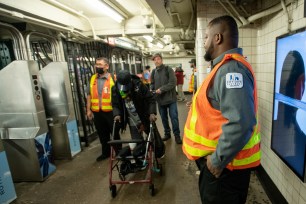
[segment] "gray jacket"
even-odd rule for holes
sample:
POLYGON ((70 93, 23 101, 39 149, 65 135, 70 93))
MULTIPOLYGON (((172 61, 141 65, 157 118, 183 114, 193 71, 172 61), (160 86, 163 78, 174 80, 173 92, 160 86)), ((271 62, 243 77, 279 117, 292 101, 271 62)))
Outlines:
POLYGON ((156 90, 159 89, 161 90, 161 94, 156 94, 156 100, 159 106, 160 105, 167 105, 173 103, 177 101, 176 92, 176 79, 174 71, 169 67, 162 64, 160 67, 156 67, 156 68, 153 72, 152 70, 151 80, 151 84, 152 90, 156 90))
MULTIPOLYGON (((234 60, 232 60, 220 67, 215 76, 213 84, 209 90, 208 97, 211 104, 214 108, 220 111, 224 117, 229 121, 222 126, 222 133, 220 136, 216 150, 212 155, 211 158, 213 166, 221 168, 225 168, 228 163, 232 161, 239 151, 246 145, 252 134, 254 125, 256 124, 256 117, 254 107, 254 102, 255 100, 253 96, 254 84, 254 79, 250 71, 241 63, 234 60), (227 80, 226 75, 230 73, 239 73, 243 79, 243 87, 239 88, 229 88, 225 85, 227 80)), ((212 68, 222 60, 225 54, 234 53, 242 54, 242 48, 237 48, 226 51, 212 61, 212 68)))

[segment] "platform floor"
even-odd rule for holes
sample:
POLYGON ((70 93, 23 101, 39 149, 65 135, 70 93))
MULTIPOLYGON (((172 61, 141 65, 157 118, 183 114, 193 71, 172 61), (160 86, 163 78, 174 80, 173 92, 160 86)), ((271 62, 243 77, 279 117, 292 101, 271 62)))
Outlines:
MULTIPOLYGON (((166 155, 161 161, 163 168, 163 175, 154 172, 153 176, 155 189, 155 196, 151 196, 151 192, 149 189, 149 184, 131 184, 117 185, 117 196, 113 199, 109 188, 109 160, 105 160, 101 162, 96 162, 96 158, 102 150, 98 139, 90 143, 89 147, 83 147, 82 152, 77 155, 71 160, 66 160, 56 161, 57 171, 43 182, 27 182, 15 183, 15 187, 17 195, 17 199, 11 203, 16 204, 112 204, 127 203, 134 204, 200 204, 200 201, 197 182, 198 180, 197 168, 194 162, 187 159, 182 152, 181 145, 177 145, 173 137, 166 142, 166 155)), ((247 203, 250 204, 267 204, 271 203, 254 172, 252 175, 247 203)), ((178 102, 180 128, 182 133, 188 111, 184 102, 178 102)), ((142 171, 135 174, 129 174, 127 179, 138 179, 142 177, 147 170, 142 171)), ((161 134, 163 133, 160 117, 158 115, 157 125, 161 134)), ((122 137, 128 139, 129 135, 127 132, 122 137)))

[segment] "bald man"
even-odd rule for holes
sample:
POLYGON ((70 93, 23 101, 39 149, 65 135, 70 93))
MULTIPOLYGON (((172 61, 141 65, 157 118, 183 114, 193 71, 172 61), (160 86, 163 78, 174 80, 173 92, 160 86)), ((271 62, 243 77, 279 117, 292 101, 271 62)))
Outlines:
POLYGON ((184 130, 183 146, 183 150, 186 156, 191 160, 195 160, 200 170, 199 187, 202 203, 208 204, 215 203, 226 203, 241 204, 246 202, 251 169, 260 165, 260 135, 258 131, 257 117, 257 94, 255 77, 251 66, 242 55, 242 49, 238 47, 238 29, 235 20, 229 16, 222 16, 214 19, 209 23, 205 33, 205 42, 204 47, 206 52, 204 56, 205 60, 211 62, 212 71, 209 74, 193 98, 192 102, 184 130))

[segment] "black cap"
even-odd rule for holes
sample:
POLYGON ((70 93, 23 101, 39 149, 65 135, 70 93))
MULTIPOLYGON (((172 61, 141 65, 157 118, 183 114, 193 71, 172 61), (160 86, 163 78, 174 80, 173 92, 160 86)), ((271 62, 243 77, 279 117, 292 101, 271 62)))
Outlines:
POLYGON ((117 75, 117 79, 118 83, 120 83, 122 85, 128 85, 131 81, 131 76, 129 71, 127 70, 120 70, 118 74, 117 75))
POLYGON ((194 59, 190 59, 192 60, 188 62, 191 63, 196 64, 196 60, 194 59))
POLYGON ((160 57, 162 60, 162 55, 159 53, 155 53, 154 55, 153 53, 152 60, 156 59, 154 58, 156 57, 160 57))

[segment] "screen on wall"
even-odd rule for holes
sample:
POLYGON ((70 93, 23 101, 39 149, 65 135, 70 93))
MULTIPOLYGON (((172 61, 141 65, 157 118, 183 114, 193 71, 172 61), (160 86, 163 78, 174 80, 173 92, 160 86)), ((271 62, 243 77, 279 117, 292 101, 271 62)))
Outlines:
POLYGON ((306 104, 305 81, 306 55, 306 31, 304 29, 296 32, 294 34, 277 37, 276 42, 275 78, 273 115, 272 126, 272 135, 271 148, 303 182, 305 177, 306 131, 306 104))

